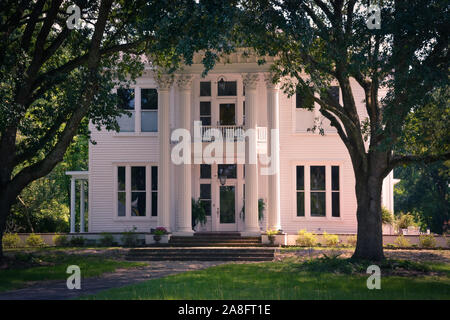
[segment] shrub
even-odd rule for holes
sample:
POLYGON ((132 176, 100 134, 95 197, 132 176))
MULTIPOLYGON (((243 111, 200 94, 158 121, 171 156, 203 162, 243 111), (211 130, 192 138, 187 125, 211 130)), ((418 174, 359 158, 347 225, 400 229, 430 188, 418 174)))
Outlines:
POLYGON ((426 248, 432 248, 436 247, 436 240, 433 235, 422 235, 420 236, 419 237, 419 242, 421 247, 426 248))
POLYGON ((103 246, 108 247, 113 245, 114 239, 113 235, 110 233, 105 232, 103 233, 102 233, 100 238, 99 241, 101 246, 103 246))
POLYGON ((40 235, 37 235, 33 233, 29 235, 29 236, 26 240, 26 245, 30 247, 41 247, 45 246, 45 242, 43 240, 40 235))
POLYGON ((410 243, 403 235, 399 235, 394 242, 396 246, 401 247, 410 247, 411 244, 410 243))
POLYGON ((17 248, 21 246, 21 242, 20 238, 17 233, 5 233, 3 236, 2 242, 3 244, 3 248, 17 248))
POLYGON ((394 222, 394 218, 392 214, 387 208, 383 206, 382 209, 382 223, 385 224, 389 224, 389 225, 393 223, 394 222))
POLYGON ((311 247, 317 245, 317 237, 312 233, 307 232, 305 229, 303 229, 298 232, 298 236, 296 241, 298 245, 307 247, 311 247))
POLYGON ((53 241, 55 245, 55 246, 62 247, 68 246, 69 244, 69 240, 67 236, 68 235, 56 235, 53 237, 53 241))
POLYGON ((76 247, 80 247, 84 246, 85 242, 85 241, 84 237, 80 236, 75 236, 70 239, 70 245, 76 247))
POLYGON ((350 246, 355 247, 357 242, 357 236, 355 235, 353 236, 348 236, 347 238, 347 242, 350 246))
POLYGON ((408 213, 406 214, 401 214, 398 219, 397 222, 397 227, 400 229, 406 229, 411 226, 414 226, 415 224, 414 220, 414 216, 408 213))
POLYGON ((135 227, 134 226, 131 230, 123 232, 122 235, 122 244, 125 246, 129 247, 133 247, 137 245, 137 236, 136 232, 137 228, 135 227))
POLYGON ((324 231, 323 236, 325 243, 325 245, 330 247, 334 247, 338 245, 340 241, 338 235, 328 234, 326 231, 325 233, 324 231))

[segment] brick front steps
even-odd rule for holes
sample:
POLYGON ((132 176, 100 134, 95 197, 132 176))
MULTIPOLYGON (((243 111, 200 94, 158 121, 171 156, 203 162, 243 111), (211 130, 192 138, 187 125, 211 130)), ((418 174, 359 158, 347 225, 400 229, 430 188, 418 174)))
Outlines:
POLYGON ((162 247, 158 248, 141 248, 131 249, 126 256, 126 260, 135 261, 272 261, 274 258, 275 249, 271 248, 241 248, 219 247, 212 248, 190 247, 179 248, 169 247, 162 247))
POLYGON ((207 246, 220 247, 240 247, 261 246, 262 244, 261 237, 243 237, 237 232, 207 232, 202 233, 196 233, 190 237, 174 236, 170 238, 169 245, 179 247, 203 247, 207 246))

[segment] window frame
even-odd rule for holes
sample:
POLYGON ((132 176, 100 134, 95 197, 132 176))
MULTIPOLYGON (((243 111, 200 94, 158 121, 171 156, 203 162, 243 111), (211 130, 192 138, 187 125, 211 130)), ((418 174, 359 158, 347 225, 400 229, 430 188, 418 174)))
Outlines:
POLYGON ((342 194, 344 193, 343 182, 343 173, 344 161, 309 161, 305 162, 297 161, 292 161, 291 176, 293 177, 291 190, 293 199, 292 217, 294 220, 323 221, 343 221, 343 209, 342 194), (311 190, 311 183, 310 170, 311 166, 325 166, 325 216, 311 216, 311 192, 315 192, 315 190, 311 190), (297 216, 297 182, 296 180, 297 166, 304 166, 304 216, 297 216), (339 208, 340 216, 336 217, 332 216, 332 169, 333 165, 339 167, 339 208))
MULTIPOLYGON (((133 86, 129 86, 128 89, 133 89, 135 93, 134 98, 134 110, 130 112, 132 112, 134 116, 134 131, 118 132, 114 132, 113 136, 119 137, 124 136, 122 137, 133 136, 144 136, 157 137, 159 133, 159 107, 155 110, 141 110, 141 89, 156 89, 158 95, 160 94, 156 85, 150 85, 144 84, 140 85, 138 84, 133 86), (157 112, 157 131, 142 131, 142 112, 157 112)), ((113 89, 113 92, 117 93, 117 91, 120 87, 118 86, 113 89)))
POLYGON ((159 112, 159 108, 158 101, 157 105, 156 109, 142 109, 142 91, 148 89, 152 89, 156 90, 157 98, 157 100, 158 100, 159 93, 157 88, 155 87, 140 86, 139 89, 139 106, 140 120, 140 124, 139 129, 140 127, 140 131, 139 133, 147 134, 148 133, 158 133, 159 129, 158 124, 159 112), (151 112, 156 113, 157 125, 156 124, 157 130, 155 131, 143 131, 142 128, 142 115, 144 112, 147 113, 151 112))
POLYGON ((114 162, 112 167, 113 169, 113 208, 113 221, 157 221, 158 216, 152 216, 152 192, 158 192, 158 190, 152 190, 151 171, 153 166, 158 168, 158 164, 153 162, 114 162), (131 186, 131 167, 145 167, 145 185, 146 203, 145 216, 131 216, 131 210, 132 191, 131 186), (118 216, 118 167, 125 167, 125 197, 126 201, 125 216, 118 216))

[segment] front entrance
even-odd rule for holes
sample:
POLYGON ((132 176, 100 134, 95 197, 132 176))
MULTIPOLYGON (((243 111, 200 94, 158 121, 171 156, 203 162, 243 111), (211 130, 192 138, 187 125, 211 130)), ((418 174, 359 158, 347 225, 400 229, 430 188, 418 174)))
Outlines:
POLYGON ((224 186, 220 185, 218 194, 219 198, 219 207, 217 208, 218 220, 218 231, 237 231, 237 221, 236 213, 237 209, 236 192, 236 184, 228 184, 224 186))

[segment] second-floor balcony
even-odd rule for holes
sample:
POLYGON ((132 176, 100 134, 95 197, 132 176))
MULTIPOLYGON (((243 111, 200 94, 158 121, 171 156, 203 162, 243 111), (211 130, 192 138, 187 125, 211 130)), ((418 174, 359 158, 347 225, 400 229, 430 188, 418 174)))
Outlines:
MULTIPOLYGON (((202 142, 210 142, 215 141, 216 137, 221 136, 224 142, 230 142, 245 141, 245 131, 244 126, 232 125, 218 125, 214 126, 210 125, 200 125, 200 131, 202 142)), ((256 133, 256 137, 257 143, 267 143, 267 127, 257 127, 256 133)))

